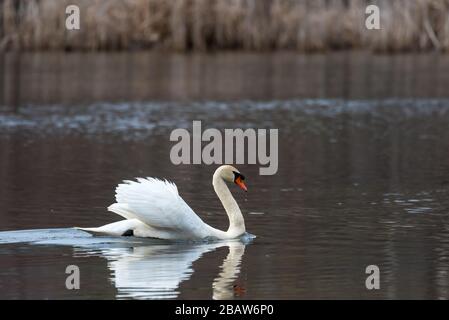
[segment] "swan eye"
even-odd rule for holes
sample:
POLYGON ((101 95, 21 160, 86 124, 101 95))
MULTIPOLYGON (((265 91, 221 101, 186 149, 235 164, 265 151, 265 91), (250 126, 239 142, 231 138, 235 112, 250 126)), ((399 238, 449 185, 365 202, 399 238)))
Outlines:
POLYGON ((234 175, 234 183, 238 185, 240 188, 246 192, 247 192, 247 188, 244 182, 243 182, 245 178, 243 175, 237 172, 233 171, 234 175))
POLYGON ((234 171, 233 170, 234 176, 234 182, 236 182, 240 177, 240 180, 243 180, 241 181, 245 180, 245 176, 238 172, 234 171))

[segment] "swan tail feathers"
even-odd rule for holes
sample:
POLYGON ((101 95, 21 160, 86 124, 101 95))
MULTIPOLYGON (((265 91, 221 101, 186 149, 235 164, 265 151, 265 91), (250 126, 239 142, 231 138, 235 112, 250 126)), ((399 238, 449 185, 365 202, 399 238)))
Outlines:
POLYGON ((75 227, 75 229, 81 230, 89 233, 93 235, 98 235, 121 236, 126 236, 133 235, 137 229, 145 229, 149 228, 141 222, 135 219, 130 220, 124 220, 108 224, 100 227, 88 228, 75 227))
POLYGON ((79 230, 84 231, 92 235, 113 235, 101 230, 101 228, 89 228, 75 227, 73 228, 79 230))

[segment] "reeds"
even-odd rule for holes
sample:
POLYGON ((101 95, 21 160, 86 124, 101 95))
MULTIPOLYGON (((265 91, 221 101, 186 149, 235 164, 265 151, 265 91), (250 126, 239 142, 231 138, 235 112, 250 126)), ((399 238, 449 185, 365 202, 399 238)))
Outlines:
POLYGON ((305 51, 360 48, 381 51, 441 50, 449 52, 449 0, 230 0, 2 0, 0 4, 0 50, 128 50, 144 48, 163 48, 176 51, 235 49, 259 51, 263 50, 290 49, 305 51), (366 30, 365 25, 365 9, 368 4, 378 4, 381 14, 381 30, 366 30), (69 31, 65 27, 65 7, 70 4, 78 5, 81 12, 81 29, 69 31))

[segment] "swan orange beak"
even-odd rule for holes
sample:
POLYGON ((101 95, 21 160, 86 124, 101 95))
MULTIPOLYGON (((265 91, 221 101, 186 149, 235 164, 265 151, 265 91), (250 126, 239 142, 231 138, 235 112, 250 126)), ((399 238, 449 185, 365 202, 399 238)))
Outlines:
POLYGON ((243 181, 241 177, 240 176, 236 178, 235 181, 235 182, 240 188, 246 192, 247 192, 247 188, 243 181))

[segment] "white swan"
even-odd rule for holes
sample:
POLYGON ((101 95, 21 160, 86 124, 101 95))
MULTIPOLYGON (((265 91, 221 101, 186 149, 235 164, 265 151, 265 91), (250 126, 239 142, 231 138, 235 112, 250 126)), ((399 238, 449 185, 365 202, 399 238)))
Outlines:
POLYGON ((177 186, 173 183, 153 178, 137 178, 137 181, 125 181, 116 188, 116 202, 107 209, 127 219, 95 228, 76 228, 95 234, 119 236, 126 236, 147 237, 165 239, 176 239, 191 240, 208 238, 225 239, 233 239, 245 234, 245 225, 243 216, 238 205, 227 186, 225 182, 233 182, 245 191, 248 191, 243 181, 245 177, 235 168, 229 165, 222 165, 215 171, 212 182, 214 189, 222 204, 229 218, 230 225, 227 231, 221 231, 206 224, 187 204, 178 193, 177 186))

